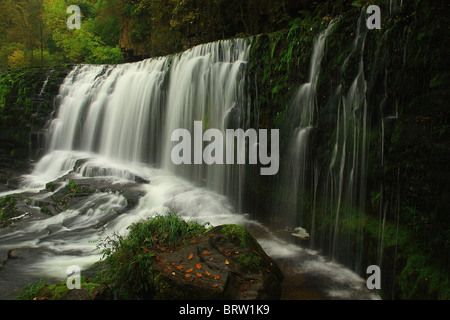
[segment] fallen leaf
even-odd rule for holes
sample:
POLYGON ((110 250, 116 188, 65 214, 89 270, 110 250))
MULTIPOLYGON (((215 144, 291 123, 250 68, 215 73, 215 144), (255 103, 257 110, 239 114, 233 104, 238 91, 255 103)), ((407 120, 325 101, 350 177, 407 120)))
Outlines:
POLYGON ((210 274, 207 270, 205 271, 207 276, 210 276, 210 274))
POLYGON ((220 278, 220 276, 218 275, 214 275, 214 279, 216 280, 220 278))
POLYGON ((171 267, 167 266, 167 269, 170 270, 171 270, 171 267))
POLYGON ((201 264, 196 264, 196 268, 199 269, 201 269, 201 264))
POLYGON ((198 273, 196 273, 197 277, 201 278, 202 276, 202 274, 198 273))
POLYGON ((225 264, 228 265, 229 265, 229 261, 227 260, 225 260, 225 264))
POLYGON ((213 284, 215 285, 212 285, 212 287, 216 288, 220 285, 217 284, 213 284))
POLYGON ((178 268, 177 269, 181 271, 183 268, 184 267, 180 265, 176 267, 178 268))
POLYGON ((193 271, 193 268, 189 268, 191 269, 186 270, 186 273, 189 273, 193 271))
POLYGON ((211 252, 207 250, 206 250, 201 253, 204 255, 211 255, 211 252))
POLYGON ((237 252, 233 249, 229 249, 231 250, 227 250, 223 253, 227 256, 231 256, 230 255, 237 252))
POLYGON ((191 276, 191 274, 185 274, 185 278, 190 278, 191 276))
POLYGON ((191 253, 188 258, 188 260, 191 260, 193 258, 194 254, 192 253, 191 253))
POLYGON ((209 261, 212 262, 214 259, 212 256, 209 261))

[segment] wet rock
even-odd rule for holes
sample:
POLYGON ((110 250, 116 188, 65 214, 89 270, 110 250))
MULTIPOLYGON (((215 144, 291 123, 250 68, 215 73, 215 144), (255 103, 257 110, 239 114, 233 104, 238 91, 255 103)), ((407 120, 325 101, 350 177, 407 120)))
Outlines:
POLYGON ((18 250, 12 249, 8 251, 7 256, 8 259, 14 259, 18 257, 17 252, 17 251, 18 250))
POLYGON ((158 294, 158 298, 167 299, 219 299, 242 300, 280 299, 282 291, 281 284, 283 280, 283 276, 278 266, 264 251, 255 239, 244 227, 233 225, 226 225, 216 227, 201 235, 189 240, 181 246, 174 249, 157 253, 155 270, 159 273, 157 277, 160 286, 165 289, 158 294))

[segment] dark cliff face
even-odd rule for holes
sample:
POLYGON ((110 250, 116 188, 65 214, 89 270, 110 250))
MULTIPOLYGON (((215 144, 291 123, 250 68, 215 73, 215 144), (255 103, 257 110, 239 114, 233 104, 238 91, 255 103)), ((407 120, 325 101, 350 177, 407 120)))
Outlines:
POLYGON ((179 52, 200 44, 238 36, 246 36, 277 31, 289 27, 289 22, 299 16, 299 11, 312 10, 316 4, 310 0, 263 0, 220 0, 212 1, 208 0, 192 1, 143 1, 125 2, 121 14, 121 27, 120 46, 128 61, 134 61, 151 56, 165 55, 179 52))
MULTIPOLYGON (((446 3, 438 1, 433 4, 423 1, 407 2, 402 7, 390 8, 389 2, 379 1, 382 12, 383 25, 381 30, 357 30, 357 22, 363 7, 348 8, 337 20, 327 41, 317 88, 317 105, 314 131, 311 135, 305 167, 306 181, 301 200, 297 202, 297 221, 312 233, 311 245, 365 275, 366 267, 377 262, 383 271, 382 298, 448 298, 449 224, 448 209, 448 182, 449 168, 447 159, 450 155, 448 121, 449 112, 446 101, 449 74, 443 66, 448 65, 444 39, 448 33, 444 26, 446 3), (334 199, 328 195, 330 188, 325 181, 334 174, 330 171, 330 158, 338 133, 336 125, 339 120, 339 105, 346 103, 335 92, 352 92, 360 71, 365 83, 364 97, 367 109, 364 126, 365 142, 359 148, 367 148, 362 183, 354 182, 352 196, 343 195, 340 209, 326 204, 334 199), (360 40, 355 42, 358 31, 360 40)), ((329 20, 315 17, 285 31, 255 37, 250 60, 249 78, 256 113, 252 114, 253 124, 266 128, 280 128, 281 167, 287 162, 290 138, 300 122, 291 116, 290 110, 293 97, 302 84, 308 81, 308 69, 314 37, 328 25, 329 20)), ((273 212, 283 212, 287 203, 279 201, 282 194, 291 191, 283 189, 282 180, 257 176, 250 173, 246 182, 248 211, 257 204, 257 212, 273 220, 273 212)), ((349 186, 346 180, 342 187, 345 191, 349 186)), ((355 118, 358 109, 351 111, 355 118)))

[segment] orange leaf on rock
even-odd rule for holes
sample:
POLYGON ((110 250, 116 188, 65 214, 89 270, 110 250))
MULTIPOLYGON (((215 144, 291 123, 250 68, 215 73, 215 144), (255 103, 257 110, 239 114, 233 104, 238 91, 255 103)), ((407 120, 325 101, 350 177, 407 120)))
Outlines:
POLYGON ((191 276, 191 274, 185 274, 185 278, 190 278, 191 276))
POLYGON ((207 270, 205 271, 207 276, 210 276, 210 274, 207 270))
POLYGON ((225 260, 225 264, 228 265, 229 265, 229 261, 227 260, 225 260))
POLYGON ((220 285, 217 284, 213 284, 215 285, 212 285, 212 287, 216 288, 220 285))
POLYGON ((191 260, 193 258, 194 254, 192 253, 191 253, 188 258, 188 260, 191 260))
POLYGON ((201 278, 202 276, 202 274, 198 273, 196 273, 197 277, 201 278))
POLYGON ((218 275, 214 275, 214 279, 216 280, 220 278, 220 276, 218 275))
POLYGON ((193 268, 189 268, 191 269, 186 270, 186 273, 189 273, 193 271, 193 268))
POLYGON ((183 268, 184 267, 180 265, 176 267, 178 268, 177 269, 181 271, 183 268))
POLYGON ((199 269, 201 269, 201 264, 196 264, 196 268, 199 269))
POLYGON ((207 250, 206 250, 201 253, 204 255, 211 255, 211 252, 207 250))

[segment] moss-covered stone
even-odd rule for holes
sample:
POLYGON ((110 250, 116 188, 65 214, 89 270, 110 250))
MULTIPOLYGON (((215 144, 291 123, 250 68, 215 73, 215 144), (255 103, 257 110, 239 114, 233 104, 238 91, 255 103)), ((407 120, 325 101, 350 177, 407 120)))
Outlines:
POLYGON ((10 219, 15 217, 19 214, 20 214, 18 210, 16 208, 17 201, 15 197, 13 196, 7 196, 0 199, 0 227, 4 227, 9 225, 11 221, 10 219))
POLYGON ((135 298, 176 300, 181 299, 275 299, 281 297, 281 282, 283 277, 275 262, 270 259, 247 230, 241 226, 233 225, 220 226, 207 229, 202 225, 184 221, 174 214, 166 216, 158 216, 150 220, 143 221, 130 226, 130 233, 128 237, 109 238, 104 240, 101 246, 106 257, 104 273, 109 282, 114 284, 112 288, 123 299, 135 298))

